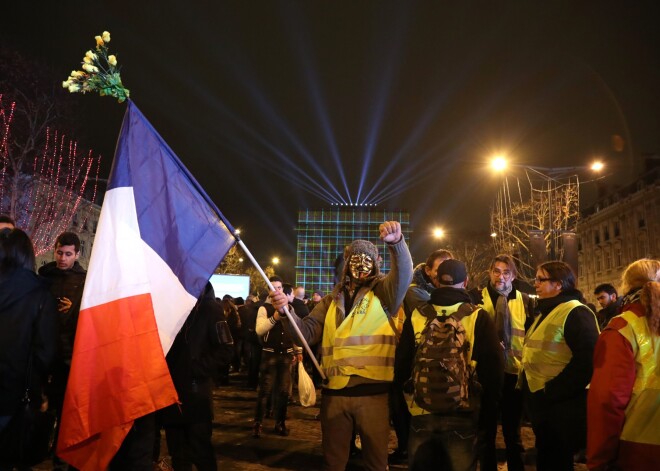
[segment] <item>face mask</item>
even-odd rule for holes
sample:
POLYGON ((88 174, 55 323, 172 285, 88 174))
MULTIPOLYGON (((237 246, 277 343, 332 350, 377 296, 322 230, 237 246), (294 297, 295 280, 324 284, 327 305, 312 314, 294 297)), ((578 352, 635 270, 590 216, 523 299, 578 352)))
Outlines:
POLYGON ((349 265, 350 273, 353 278, 358 280, 367 276, 372 272, 374 264, 373 259, 369 256, 365 254, 355 254, 350 257, 349 261, 349 265))

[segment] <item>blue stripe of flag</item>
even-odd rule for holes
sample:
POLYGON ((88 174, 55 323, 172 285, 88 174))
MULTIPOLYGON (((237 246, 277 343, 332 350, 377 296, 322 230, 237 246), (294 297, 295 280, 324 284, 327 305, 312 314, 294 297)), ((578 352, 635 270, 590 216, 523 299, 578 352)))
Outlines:
POLYGON ((209 199, 189 172, 132 101, 129 101, 118 142, 109 181, 108 190, 121 187, 132 187, 134 194, 141 237, 169 266, 189 293, 195 297, 200 295, 206 282, 216 267, 235 242, 234 230, 226 219, 209 205, 209 199))

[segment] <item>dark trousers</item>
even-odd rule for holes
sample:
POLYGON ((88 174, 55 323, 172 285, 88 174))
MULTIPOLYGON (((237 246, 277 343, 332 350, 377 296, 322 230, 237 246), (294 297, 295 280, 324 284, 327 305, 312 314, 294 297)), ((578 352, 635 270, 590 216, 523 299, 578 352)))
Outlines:
POLYGON ((478 444, 480 467, 482 471, 497 471, 496 440, 498 418, 501 416, 502 430, 506 447, 507 468, 511 471, 524 471, 524 465, 522 457, 523 449, 520 431, 523 409, 523 398, 522 391, 516 389, 517 375, 505 374, 500 404, 482 402, 481 412, 479 422, 479 435, 478 444))
POLYGON ((156 423, 156 412, 144 416, 135 420, 133 425, 115 456, 110 463, 108 471, 153 471, 153 466, 152 458, 153 454, 153 444, 155 439, 156 423))
POLYGON ((169 452, 172 458, 172 464, 175 471, 192 471, 193 463, 198 471, 217 471, 217 463, 215 453, 212 442, 212 424, 210 420, 206 422, 175 425, 168 425, 166 428, 166 439, 169 452))
POLYGON ((573 455, 586 446, 586 390, 571 398, 557 402, 549 402, 543 390, 533 393, 526 389, 525 394, 525 400, 528 406, 528 410, 536 440, 537 459, 536 464, 538 471, 573 471, 573 455))
POLYGON ((262 346, 258 343, 246 341, 244 345, 244 350, 246 351, 247 377, 247 387, 253 389, 257 388, 259 381, 259 374, 262 350, 262 346))
POLYGON ((255 415, 255 422, 261 422, 264 415, 264 407, 267 400, 271 394, 275 393, 275 404, 273 404, 274 415, 276 422, 284 422, 286 418, 288 400, 291 381, 291 373, 292 353, 284 353, 280 354, 264 351, 263 350, 260 369, 260 378, 255 415))
POLYGON ((408 449, 408 470, 413 471, 441 470, 446 471, 475 471, 477 464, 476 450, 477 428, 476 420, 469 416, 445 416, 438 414, 426 414, 412 417, 408 449))
POLYGON ((402 385, 394 384, 393 382, 389 397, 390 416, 397 439, 398 444, 397 449, 401 451, 407 451, 411 416, 403 392, 402 385))

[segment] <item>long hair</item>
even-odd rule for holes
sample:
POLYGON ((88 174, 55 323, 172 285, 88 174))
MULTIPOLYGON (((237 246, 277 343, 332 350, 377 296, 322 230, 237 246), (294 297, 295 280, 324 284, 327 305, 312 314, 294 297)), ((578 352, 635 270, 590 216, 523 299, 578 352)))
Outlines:
POLYGON ((630 264, 625 270, 622 276, 622 281, 621 292, 625 295, 636 289, 642 288, 646 282, 653 281, 660 281, 660 261, 651 259, 640 259, 630 264))
POLYGON ((660 282, 654 281, 646 283, 642 289, 641 298, 641 302, 645 308, 647 321, 650 329, 653 334, 660 336, 660 282))

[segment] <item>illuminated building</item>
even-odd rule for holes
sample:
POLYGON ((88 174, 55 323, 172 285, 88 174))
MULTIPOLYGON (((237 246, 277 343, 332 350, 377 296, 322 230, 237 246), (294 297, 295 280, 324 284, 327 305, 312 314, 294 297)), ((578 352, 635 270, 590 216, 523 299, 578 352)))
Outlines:
POLYGON ((404 236, 409 245, 410 235, 409 212, 400 210, 383 210, 373 207, 340 205, 322 209, 302 209, 298 211, 297 243, 296 284, 304 286, 309 293, 318 289, 327 294, 334 288, 335 269, 339 256, 343 251, 345 246, 357 239, 365 239, 377 245, 380 255, 383 259, 381 265, 381 272, 388 272, 390 268, 389 252, 379 237, 378 226, 385 221, 397 221, 401 223, 404 236))

